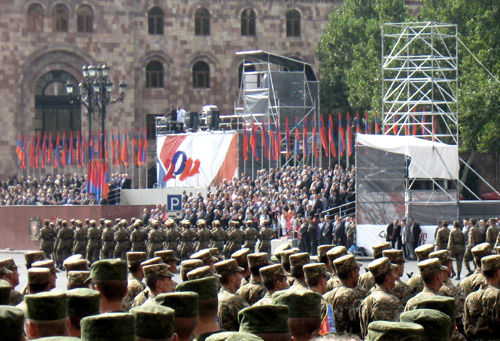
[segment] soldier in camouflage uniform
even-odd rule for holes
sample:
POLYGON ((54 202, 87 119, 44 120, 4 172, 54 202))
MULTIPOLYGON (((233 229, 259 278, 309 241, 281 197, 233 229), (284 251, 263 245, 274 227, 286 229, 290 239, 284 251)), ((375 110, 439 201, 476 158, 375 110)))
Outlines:
MULTIPOLYGON (((311 264, 307 264, 303 266, 303 270, 305 275, 305 279, 306 283, 310 290, 315 292, 320 295, 321 306, 320 313, 321 321, 334 321, 333 312, 333 308, 326 302, 322 296, 326 293, 327 281, 329 277, 325 264, 321 263, 313 263, 311 264)), ((331 331, 334 327, 334 325, 329 325, 331 331)))
POLYGON ((175 221, 172 219, 168 219, 165 224, 167 229, 166 234, 165 249, 174 251, 174 257, 178 256, 177 250, 178 244, 180 240, 181 234, 177 228, 176 225, 175 221))
MULTIPOLYGON (((175 283, 173 280, 174 274, 169 271, 167 264, 162 263, 160 264, 156 264, 145 266, 143 267, 144 275, 150 294, 147 299, 142 305, 155 304, 155 298, 160 294, 174 292, 175 283)), ((133 307, 138 307, 138 300, 134 299, 133 307)))
POLYGON ((56 247, 56 251, 57 267, 61 268, 63 261, 71 255, 73 243, 74 232, 72 228, 67 225, 67 220, 62 220, 62 227, 59 231, 57 236, 56 247))
POLYGON ((90 220, 90 226, 87 231, 87 237, 88 241, 86 255, 87 253, 87 260, 91 263, 95 262, 95 261, 99 260, 99 256, 101 243, 101 233, 96 225, 96 220, 90 220))
POLYGON ((259 270, 263 283, 267 291, 265 295, 261 300, 257 301, 254 305, 272 305, 273 303, 272 296, 275 292, 288 289, 289 287, 288 281, 287 279, 288 277, 282 265, 280 264, 272 264, 274 265, 265 266, 259 270))
POLYGON ((326 254, 329 260, 332 265, 332 274, 330 278, 327 283, 327 292, 331 291, 332 290, 336 287, 338 287, 342 285, 342 283, 339 278, 334 267, 333 268, 333 263, 336 259, 345 255, 347 255, 347 250, 345 246, 336 246, 328 251, 326 254))
POLYGON ((358 263, 353 255, 349 254, 338 258, 333 262, 336 271, 342 283, 342 285, 325 294, 324 297, 325 301, 333 307, 335 325, 337 334, 351 333, 359 336, 361 334, 359 314, 359 308, 362 301, 366 296, 366 292, 358 288, 357 285, 361 263, 358 263))
POLYGON ((253 227, 253 222, 252 220, 248 220, 247 222, 246 220, 246 229, 244 230, 245 234, 245 242, 243 246, 244 248, 248 248, 252 254, 253 252, 254 254, 257 240, 259 236, 259 234, 257 230, 253 227))
POLYGON ((82 223, 79 219, 75 223, 74 239, 73 252, 72 254, 81 254, 84 259, 86 256, 87 236, 87 232, 82 223))
POLYGON ((399 316, 403 311, 403 306, 401 302, 392 292, 398 276, 396 273, 397 265, 392 264, 388 257, 382 257, 371 262, 368 267, 374 278, 376 285, 373 291, 362 302, 360 308, 361 334, 363 338, 367 335, 369 322, 381 320, 399 322, 399 316))
POLYGON ((273 230, 269 228, 270 222, 269 220, 263 220, 263 225, 259 233, 259 237, 260 241, 258 249, 259 252, 265 252, 267 253, 270 258, 271 256, 271 240, 275 238, 276 238, 276 236, 273 230))
POLYGON ((126 220, 121 220, 118 225, 118 231, 116 231, 114 235, 115 247, 114 254, 114 258, 120 258, 126 261, 126 253, 130 250, 131 246, 130 239, 130 235, 129 231, 125 228, 126 226, 126 220))
POLYGON ((495 247, 496 241, 498 237, 500 231, 500 227, 498 227, 497 223, 495 218, 490 218, 489 221, 489 226, 486 231, 485 239, 485 243, 486 242, 490 243, 491 248, 494 249, 495 247))
POLYGON ((477 245, 472 248, 471 252, 474 258, 474 262, 477 267, 473 274, 467 277, 460 282, 460 286, 465 296, 466 296, 473 292, 478 290, 484 283, 484 277, 482 273, 481 266, 481 261, 483 257, 487 256, 492 254, 492 252, 490 244, 485 242, 477 245))
POLYGON ((44 226, 40 232, 40 240, 41 238, 40 250, 44 252, 46 259, 52 259, 52 255, 54 251, 56 239, 56 233, 53 224, 48 219, 44 219, 44 226))
MULTIPOLYGON (((369 291, 374 287, 375 283, 372 272, 367 272, 362 275, 360 275, 360 277, 358 281, 358 286, 363 290, 367 292, 371 292, 369 291)), ((374 259, 382 258, 382 254, 383 250, 386 250, 391 248, 391 243, 387 242, 382 242, 372 246, 373 253, 374 259)))
POLYGON ((2 273, 0 273, 0 278, 8 282, 11 286, 10 294, 9 295, 9 299, 10 305, 15 306, 23 301, 23 296, 20 292, 15 289, 19 283, 19 277, 18 268, 13 258, 8 258, 6 259, 0 260, 0 269, 2 273))
POLYGON ((424 283, 424 287, 422 291, 409 300, 408 301, 405 307, 405 311, 413 310, 416 302, 423 298, 436 295, 440 295, 439 291, 443 284, 445 279, 444 271, 448 270, 446 266, 441 265, 440 259, 432 258, 427 259, 427 260, 419 262, 418 265, 421 276, 424 283))
POLYGON ((237 292, 249 305, 252 305, 263 298, 267 292, 259 272, 262 267, 267 266, 271 264, 268 257, 268 253, 252 253, 247 256, 249 268, 250 268, 251 276, 250 282, 242 286, 241 286, 237 292))
POLYGON ((220 281, 222 287, 218 295, 218 312, 217 314, 221 329, 228 331, 239 331, 239 324, 238 315, 239 311, 249 306, 245 300, 239 295, 237 293, 241 283, 241 273, 243 269, 237 265, 236 259, 228 259, 215 264, 216 271, 221 276, 220 281))
POLYGON ((241 249, 243 244, 243 241, 245 236, 243 231, 239 227, 239 221, 233 220, 228 223, 230 227, 228 231, 227 242, 224 248, 224 255, 226 259, 229 259, 233 253, 241 249))
POLYGON ((318 258, 318 262, 325 264, 327 271, 328 276, 331 277, 333 273, 333 270, 332 265, 329 259, 326 254, 330 250, 336 246, 332 244, 324 244, 318 246, 317 249, 318 258))
POLYGON ((454 229, 450 233, 447 250, 448 249, 452 258, 453 256, 456 260, 457 273, 457 280, 460 280, 460 277, 464 255, 465 243, 465 236, 461 229, 459 221, 454 221, 454 229))
POLYGON ((290 262, 291 275, 294 277, 294 281, 289 290, 307 290, 309 289, 305 281, 305 275, 303 270, 303 266, 310 263, 310 255, 305 252, 300 253, 291 254, 289 258, 290 262))
MULTIPOLYGON (((420 273, 414 275, 408 280, 406 284, 413 290, 414 295, 419 293, 424 289, 424 284, 420 273)), ((428 259, 429 254, 434 251, 434 245, 430 244, 426 244, 418 247, 414 250, 418 261, 420 262, 428 259)))
POLYGON ((181 243, 181 247, 180 258, 181 260, 188 259, 194 252, 194 245, 197 239, 197 235, 195 231, 191 228, 191 224, 188 220, 184 220, 180 223, 185 227, 184 233, 183 231, 180 239, 181 243))
POLYGON ((447 221, 443 221, 442 226, 437 232, 435 243, 437 251, 438 250, 447 249, 450 232, 447 221))
MULTIPOLYGON (((141 305, 145 303, 152 294, 150 289, 146 285, 145 289, 135 296, 135 297, 132 302, 132 307, 140 306, 141 305)), ((149 259, 142 262, 140 264, 141 271, 143 272, 144 267, 151 265, 158 264, 163 264, 163 260, 159 257, 155 257, 150 259, 149 259)), ((144 277, 144 272, 143 275, 144 277)))
POLYGON ((390 250, 383 250, 382 252, 383 256, 389 258, 392 264, 397 264, 397 269, 395 270, 397 277, 394 288, 392 289, 392 293, 399 299, 404 307, 409 299, 414 296, 413 291, 406 283, 402 282, 400 278, 404 275, 404 265, 406 261, 404 255, 403 250, 388 249, 390 250))
POLYGON ((475 340, 498 340, 500 332, 500 255, 492 255, 481 258, 481 267, 485 278, 485 282, 480 289, 470 294, 465 301, 465 307, 464 322, 465 332, 468 337, 475 340))
POLYGON ((139 220, 137 220, 132 224, 131 229, 130 237, 131 247, 131 251, 136 252, 147 252, 147 244, 148 234, 146 230, 142 227, 142 222, 139 220))
POLYGON ((165 241, 166 237, 165 232, 161 229, 160 228, 159 223, 157 220, 153 220, 151 223, 152 228, 149 233, 148 235, 147 252, 148 258, 153 258, 156 251, 162 250, 164 241, 165 241))
POLYGON ((114 236, 114 232, 112 226, 112 222, 111 220, 107 220, 104 222, 105 226, 101 237, 102 242, 101 257, 100 255, 101 260, 114 258, 113 257, 113 255, 115 247, 114 236))
POLYGON ((473 258, 471 250, 474 246, 478 245, 483 242, 483 236, 480 230, 477 226, 477 219, 473 217, 470 221, 470 228, 468 234, 468 241, 464 257, 464 264, 468 272, 466 276, 470 276, 473 272, 470 267, 469 263, 473 258))
POLYGON ((194 252, 196 252, 200 250, 205 249, 209 247, 210 240, 212 239, 212 235, 211 231, 207 228, 205 219, 199 219, 197 222, 198 229, 197 236, 197 241, 195 247, 194 252))
POLYGON ((212 224, 213 227, 212 232, 212 242, 211 246, 217 248, 219 252, 219 254, 223 255, 224 245, 227 240, 227 233, 221 226, 221 224, 219 220, 215 220, 212 224))

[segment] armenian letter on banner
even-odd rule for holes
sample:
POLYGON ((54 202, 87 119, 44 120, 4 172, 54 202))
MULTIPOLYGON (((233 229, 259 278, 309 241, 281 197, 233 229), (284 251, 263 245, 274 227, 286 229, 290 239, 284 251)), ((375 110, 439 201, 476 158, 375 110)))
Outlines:
POLYGON ((206 187, 210 185, 218 185, 225 179, 231 179, 238 174, 238 161, 237 134, 233 133, 213 133, 206 133, 178 134, 157 137, 157 183, 159 188, 168 187, 206 187))

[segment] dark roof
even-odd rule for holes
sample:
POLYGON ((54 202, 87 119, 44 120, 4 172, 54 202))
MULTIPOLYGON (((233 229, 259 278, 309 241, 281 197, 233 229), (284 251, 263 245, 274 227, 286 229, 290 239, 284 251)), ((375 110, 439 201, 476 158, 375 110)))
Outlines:
POLYGON ((317 81, 314 71, 311 66, 311 64, 295 59, 275 54, 260 50, 256 50, 254 51, 246 51, 236 52, 236 55, 247 57, 274 64, 280 65, 286 67, 290 71, 304 71, 306 75, 307 81, 317 81))

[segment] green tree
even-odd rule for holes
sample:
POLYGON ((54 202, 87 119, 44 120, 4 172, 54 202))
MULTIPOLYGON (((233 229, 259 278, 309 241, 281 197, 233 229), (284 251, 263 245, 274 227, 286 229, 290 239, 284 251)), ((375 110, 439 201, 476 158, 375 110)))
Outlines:
POLYGON ((316 52, 320 61, 321 85, 321 105, 325 112, 341 110, 375 110, 381 107, 380 95, 381 91, 381 24, 387 22, 403 22, 409 20, 408 10, 403 0, 345 0, 342 7, 332 13, 327 28, 324 32, 318 45, 316 52))

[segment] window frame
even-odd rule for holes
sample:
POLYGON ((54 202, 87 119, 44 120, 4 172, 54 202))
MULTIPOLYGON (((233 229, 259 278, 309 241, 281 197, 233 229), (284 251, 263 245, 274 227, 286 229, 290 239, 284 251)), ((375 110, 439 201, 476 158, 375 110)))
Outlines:
POLYGON ((192 85, 194 89, 209 89, 210 87, 210 64, 205 61, 201 60, 196 62, 195 62, 192 67, 192 85), (207 70, 200 70, 199 68, 202 64, 202 63, 206 65, 207 70), (198 65, 198 69, 196 71, 195 69, 198 65))
POLYGON ((53 28, 54 32, 68 32, 69 24, 69 12, 68 8, 65 4, 59 3, 58 3, 53 6, 52 14, 53 28), (56 12, 60 9, 64 9, 66 13, 60 13, 56 12))
POLYGON ((242 11, 240 18, 241 28, 241 35, 243 36, 247 36, 251 37, 256 35, 256 15, 255 11, 251 8, 247 8, 242 11), (246 15, 247 13, 251 14, 247 17, 246 15))
POLYGON ((145 84, 147 89, 160 89, 164 88, 164 82, 165 68, 163 64, 160 60, 155 59, 150 61, 146 64, 145 71, 145 84), (157 65, 161 66, 161 70, 159 69, 147 69, 154 65, 153 62, 157 65))
POLYGON ((164 35, 164 11, 159 6, 155 6, 148 10, 148 34, 151 35, 164 35), (159 11, 158 13, 154 13, 154 11, 159 11), (160 14, 161 11, 161 16, 160 14))
POLYGON ((207 8, 203 7, 199 7, 195 12, 195 35, 198 36, 210 36, 210 12, 207 8))
POLYGON ((78 7, 77 12, 77 32, 82 33, 93 33, 94 16, 94 12, 91 6, 86 4, 83 4, 78 7), (86 9, 90 10, 90 14, 88 13, 82 13, 79 11, 83 10, 87 10, 86 9))
POLYGON ((286 16, 286 36, 289 37, 300 37, 301 35, 301 13, 296 9, 291 9, 287 11, 286 16), (292 14, 295 14, 296 12, 297 17, 292 17, 292 14))
POLYGON ((41 4, 37 3, 33 3, 28 6, 27 13, 27 31, 30 32, 43 32, 44 16, 44 10, 41 4), (39 21, 40 26, 39 26, 37 30, 37 22, 38 24, 37 18, 39 21))

